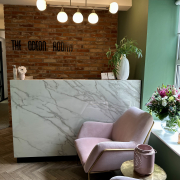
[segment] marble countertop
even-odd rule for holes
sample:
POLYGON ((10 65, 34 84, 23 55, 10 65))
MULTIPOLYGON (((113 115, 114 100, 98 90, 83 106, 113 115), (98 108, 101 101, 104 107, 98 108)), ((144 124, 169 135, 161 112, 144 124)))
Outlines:
POLYGON ((174 134, 173 135, 165 133, 161 126, 161 121, 159 120, 154 120, 155 123, 152 130, 152 133, 162 141, 171 149, 179 156, 180 156, 180 144, 176 143, 178 142, 178 132, 177 132, 174 134))
MULTIPOLYGON (((67 81, 67 80, 71 81, 74 80, 74 81, 78 80, 82 80, 95 81, 93 80, 100 81, 116 81, 114 80, 119 81, 141 81, 139 80, 119 80, 115 79, 111 80, 99 79, 31 79, 33 78, 29 79, 30 78, 24 80, 63 80, 67 81)), ((12 79, 9 81, 18 81, 21 79, 12 79)))

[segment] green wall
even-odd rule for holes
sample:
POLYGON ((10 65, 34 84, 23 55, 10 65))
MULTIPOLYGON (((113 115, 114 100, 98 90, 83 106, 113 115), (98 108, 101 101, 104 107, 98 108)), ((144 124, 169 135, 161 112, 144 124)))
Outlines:
POLYGON ((133 0, 132 3, 132 7, 130 10, 126 11, 119 11, 118 14, 118 41, 119 43, 121 39, 126 36, 128 39, 132 39, 137 41, 138 45, 137 45, 143 52, 143 58, 139 59, 134 56, 129 56, 127 57, 129 61, 130 65, 130 74, 129 79, 138 79, 143 80, 144 74, 144 68, 145 58, 146 46, 147 30, 148 10, 148 0, 133 0))
MULTIPOLYGON (((133 4, 132 8, 126 12, 119 12, 118 16, 119 20, 118 25, 118 41, 125 36, 130 39, 132 38, 138 42, 138 47, 143 50, 143 59, 137 59, 131 56, 128 57, 130 64, 130 75, 129 79, 138 79, 142 80, 141 105, 142 109, 146 110, 145 104, 154 91, 163 83, 166 84, 174 84, 174 80, 175 64, 176 57, 177 35, 179 15, 179 7, 175 5, 175 0, 132 0, 133 4)), ((157 150, 156 159, 156 164, 160 165, 167 173, 167 180, 180 180, 180 157, 175 153, 166 145, 154 135, 152 133, 149 142, 149 144, 157 150)))
MULTIPOLYGON (((127 57, 129 61, 130 65, 130 72, 129 79, 138 79, 142 81, 142 88, 143 86, 144 74, 145 56, 146 48, 147 30, 148 10, 148 0, 133 0, 132 3, 132 7, 130 10, 123 12, 124 11, 119 11, 118 16, 118 41, 119 43, 121 39, 126 36, 128 39, 132 39, 137 41, 138 45, 137 44, 138 48, 142 49, 142 51, 143 57, 139 59, 134 56, 129 56, 127 57)), ((143 90, 141 87, 141 98, 142 100, 143 90)))
POLYGON ((144 73, 143 95, 141 107, 145 110, 145 104, 154 91, 158 88, 157 87, 162 85, 162 83, 167 84, 174 84, 174 75, 175 69, 176 51, 177 41, 178 19, 178 6, 176 6, 174 0, 149 0, 148 15, 147 43, 146 44, 145 68, 144 73))
MULTIPOLYGON (((176 57, 177 35, 179 14, 178 11, 179 7, 175 5, 175 0, 149 0, 148 15, 148 22, 147 37, 146 50, 145 65, 144 76, 143 93, 143 97, 141 101, 141 105, 144 110, 146 109, 145 104, 154 91, 163 83, 166 84, 174 84, 175 63, 176 57)), ((150 145, 157 150, 158 153, 156 155, 155 162, 163 168, 167 174, 167 180, 180 180, 180 169, 179 171, 180 163, 180 157, 175 153, 166 145, 154 135, 152 133, 149 142, 150 145)))

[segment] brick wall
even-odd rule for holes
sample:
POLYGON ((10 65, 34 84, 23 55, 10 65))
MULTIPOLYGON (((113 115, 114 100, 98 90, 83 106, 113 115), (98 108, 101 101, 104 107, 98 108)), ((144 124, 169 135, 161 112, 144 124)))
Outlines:
POLYGON ((10 123, 11 121, 10 94, 9 81, 13 77, 12 70, 13 69, 12 65, 23 66, 27 67, 27 76, 34 76, 35 79, 51 78, 80 79, 100 79, 100 73, 110 71, 108 64, 108 60, 106 56, 106 53, 109 47, 113 48, 117 38, 117 32, 118 14, 113 15, 106 11, 96 11, 99 17, 99 22, 95 25, 90 24, 87 19, 89 14, 91 13, 91 10, 81 10, 85 20, 80 24, 76 24, 72 21, 72 17, 76 10, 77 9, 65 9, 65 11, 68 15, 68 22, 62 24, 57 21, 57 15, 61 8, 55 8, 49 7, 43 12, 38 11, 35 6, 16 6, 4 5, 5 30, 7 61, 8 84, 9 98, 10 123), (28 51, 28 41, 46 41, 47 47, 47 51, 28 51), (61 52, 53 51, 53 47, 52 45, 54 41, 62 41, 68 45, 73 45, 73 52, 61 52), (12 50, 12 44, 11 40, 21 40, 21 50, 12 50))

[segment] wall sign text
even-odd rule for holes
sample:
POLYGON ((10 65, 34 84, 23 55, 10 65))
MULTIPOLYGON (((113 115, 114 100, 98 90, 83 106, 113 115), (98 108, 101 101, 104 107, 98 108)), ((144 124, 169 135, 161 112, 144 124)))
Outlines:
MULTIPOLYGON (((28 41, 28 45, 27 43, 28 49, 30 51, 47 51, 46 45, 46 41, 28 41)), ((59 42, 53 42, 52 47, 54 52, 55 51, 59 51, 72 52, 73 50, 73 46, 71 45, 67 45, 63 42, 57 41, 59 42)), ((21 40, 11 40, 12 42, 12 50, 21 50, 21 40)))

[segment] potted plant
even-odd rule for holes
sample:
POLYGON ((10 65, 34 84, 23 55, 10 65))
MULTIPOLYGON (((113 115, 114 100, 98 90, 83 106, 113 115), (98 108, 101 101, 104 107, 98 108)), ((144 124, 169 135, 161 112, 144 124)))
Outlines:
POLYGON ((155 91, 150 98, 147 104, 146 105, 148 110, 150 114, 154 113, 159 120, 161 120, 161 125, 165 132, 172 133, 176 132, 178 130, 178 126, 180 126, 180 90, 176 90, 175 86, 167 85, 168 86, 162 85, 162 87, 158 87, 157 90, 157 92, 155 91))
POLYGON ((131 54, 135 54, 138 58, 142 57, 142 50, 137 48, 136 46, 137 42, 133 40, 129 40, 125 38, 123 38, 120 42, 120 44, 115 44, 115 51, 112 56, 112 52, 110 48, 109 47, 109 51, 106 53, 107 57, 107 58, 111 58, 108 63, 112 68, 113 66, 113 71, 115 75, 117 78, 118 79, 124 80, 128 79, 129 75, 129 62, 127 58, 125 57, 131 54))

